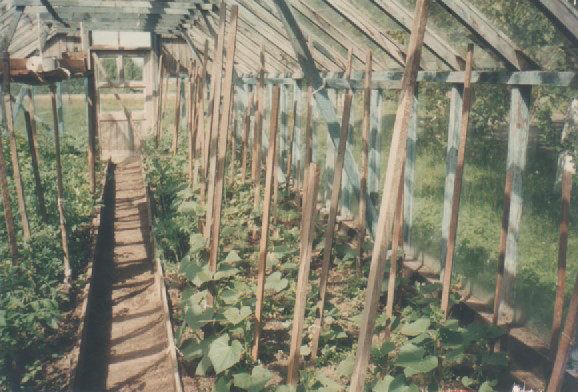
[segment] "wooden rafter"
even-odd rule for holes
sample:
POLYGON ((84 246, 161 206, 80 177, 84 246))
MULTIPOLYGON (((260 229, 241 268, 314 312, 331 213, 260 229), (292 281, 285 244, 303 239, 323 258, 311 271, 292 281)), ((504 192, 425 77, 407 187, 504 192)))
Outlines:
POLYGON ((564 1, 540 0, 532 0, 535 5, 548 17, 549 17, 554 24, 559 29, 576 45, 578 45, 578 11, 568 3, 564 1))
POLYGON ((509 68, 516 70, 522 70, 537 69, 540 67, 529 57, 507 36, 501 31, 494 27, 486 17, 482 13, 467 2, 460 0, 439 0, 438 2, 446 8, 451 13, 469 30, 476 36, 488 44, 498 56, 498 57, 504 61, 509 68))

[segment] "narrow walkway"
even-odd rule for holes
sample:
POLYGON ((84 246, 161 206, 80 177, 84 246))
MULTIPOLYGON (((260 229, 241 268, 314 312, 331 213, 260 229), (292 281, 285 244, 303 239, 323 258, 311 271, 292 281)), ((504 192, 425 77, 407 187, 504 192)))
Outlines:
POLYGON ((93 297, 91 308, 87 317, 88 328, 85 361, 80 377, 82 390, 115 390, 130 391, 134 390, 165 391, 175 390, 169 352, 159 285, 155 275, 148 220, 144 179, 142 174, 140 157, 132 156, 115 165, 111 187, 106 194, 101 223, 101 230, 95 263, 92 293, 93 297))

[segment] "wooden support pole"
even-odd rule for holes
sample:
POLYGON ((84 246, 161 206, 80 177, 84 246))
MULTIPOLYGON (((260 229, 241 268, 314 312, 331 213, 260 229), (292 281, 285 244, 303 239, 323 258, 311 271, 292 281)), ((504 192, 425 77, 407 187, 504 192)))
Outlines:
POLYGON ((70 284, 71 270, 69 258, 69 251, 64 207, 63 184, 63 179, 60 152, 60 143, 58 127, 58 115, 57 100, 55 91, 56 89, 54 85, 50 85, 52 105, 54 132, 55 154, 55 159, 57 175, 58 208, 61 234, 61 241, 63 253, 64 271, 64 282, 66 285, 70 284))
POLYGON ((566 270, 566 262, 568 242, 568 234, 569 218, 572 184, 572 172, 565 168, 562 179, 562 212, 560 228, 559 248, 558 255, 558 264, 556 286, 556 293, 553 318, 551 332, 550 347, 551 357, 554 358, 555 350, 558 344, 558 339, 562 322, 564 305, 566 270))
MULTIPOLYGON (((38 209, 42 222, 46 224, 48 223, 48 218, 46 210, 43 190, 38 163, 38 154, 35 135, 35 123, 33 119, 33 111, 24 110, 24 115, 29 149, 35 184, 35 191, 38 204, 38 209)), ((34 105, 30 105, 31 108, 34 105)))
POLYGON ((249 136, 251 121, 251 113, 253 104, 254 92, 255 91, 251 91, 248 98, 247 108, 245 113, 244 122, 243 146, 242 155, 241 183, 241 184, 245 184, 247 167, 247 159, 249 143, 249 136))
POLYGON ((319 289, 320 297, 317 306, 317 311, 316 320, 313 329, 313 334, 311 342, 311 361, 313 362, 317 356, 318 347, 321 329, 323 325, 323 317, 330 263, 336 226, 337 211, 340 195, 345 152, 347 140, 352 101, 352 92, 348 91, 345 98, 337 155, 335 159, 331 198, 329 212, 323 255, 321 271, 319 282, 319 289))
POLYGON ((361 324, 355 363, 350 386, 350 392, 362 391, 364 387, 366 371, 368 366, 377 308, 381 292, 385 266, 385 256, 387 244, 389 243, 401 176, 406 154, 408 128, 413 107, 417 75, 421 54, 429 4, 429 0, 417 0, 414 21, 408 51, 398 109, 396 116, 382 198, 373 251, 363 314, 361 324))
MULTIPOLYGON (((236 42, 238 11, 238 6, 232 5, 231 10, 229 33, 227 39, 227 57, 225 69, 225 77, 223 85, 223 112, 220 117, 219 129, 215 128, 215 136, 218 136, 218 143, 214 145, 219 149, 214 153, 219 156, 215 163, 214 199, 214 203, 210 203, 213 198, 211 194, 208 203, 212 204, 211 209, 214 209, 210 253, 210 260, 209 264, 211 273, 214 274, 217 270, 218 251, 219 247, 222 206, 224 187, 225 164, 227 148, 227 138, 231 108, 231 104, 233 97, 233 72, 236 42)), ((225 6, 222 2, 223 18, 225 6)), ((219 109, 215 106, 215 115, 219 109)))
MULTIPOLYGON (((395 297, 395 286, 398 272, 397 263, 398 246, 399 246, 400 239, 403 240, 403 212, 404 190, 403 184, 400 184, 396 207, 394 229, 392 244, 392 250, 390 258, 390 270, 388 282, 388 286, 386 308, 386 314, 390 319, 393 315, 393 309, 395 297)), ((403 183, 404 180, 403 169, 401 178, 403 183)), ((389 323, 388 327, 392 325, 389 323)))
POLYGON ((8 187, 7 173, 6 170, 3 143, 3 135, 0 134, 0 189, 2 196, 2 201, 4 216, 8 238, 9 247, 11 254, 13 264, 18 261, 18 251, 16 231, 11 205, 10 195, 8 187))
POLYGON ((252 349, 252 359, 258 360, 260 339, 260 335, 262 323, 262 310, 264 299, 264 292, 266 268, 266 261, 269 235, 270 215, 270 207, 273 188, 274 164, 275 159, 278 122, 277 123, 280 94, 280 88, 276 85, 274 91, 272 106, 270 143, 267 160, 266 173, 266 180, 264 196, 264 201, 261 232, 259 253, 258 276, 254 328, 254 333, 252 349))
POLYGON ((165 80, 164 84, 162 88, 163 95, 161 95, 161 104, 162 106, 161 111, 161 115, 159 128, 159 132, 157 135, 157 146, 163 134, 164 130, 164 122, 167 109, 168 95, 168 90, 170 75, 167 73, 165 76, 165 80))
POLYGON ((296 386, 298 376, 299 362, 307 298, 308 285, 312 252, 313 238, 315 230, 315 224, 317 208, 316 208, 319 185, 320 167, 314 163, 310 163, 306 175, 305 195, 303 209, 301 232, 301 251, 295 304, 291 336, 287 383, 291 386, 296 386))
POLYGON ((6 51, 2 57, 2 73, 3 101, 3 116, 5 119, 9 138, 10 150, 13 173, 13 178, 17 194, 18 207, 23 231, 23 237, 26 242, 30 239, 30 227, 26 207, 23 183, 21 177, 21 173, 14 126, 14 121, 12 115, 12 108, 10 94, 10 62, 9 55, 6 51))
POLYGON ((175 156, 178 151, 178 145, 179 131, 181 115, 181 99, 182 79, 180 75, 181 66, 179 62, 177 67, 176 84, 176 95, 174 128, 173 136, 172 151, 172 155, 175 156))
POLYGON ((417 86, 414 95, 412 111, 410 117, 408 133, 406 142, 407 146, 407 151, 404 174, 404 211, 403 215, 404 241, 404 250, 409 250, 411 246, 411 231, 413 223, 413 212, 414 190, 415 177, 416 157, 418 114, 418 106, 419 92, 417 86))
POLYGON ((286 189, 289 196, 290 190, 291 172, 293 161, 293 150, 295 139, 295 134, 296 124, 298 113, 297 100, 294 100, 293 107, 293 111, 290 132, 290 137, 288 149, 288 153, 286 175, 286 189))
POLYGON ((464 167, 465 152, 469 122, 469 117, 471 102, 471 79, 473 52, 473 44, 469 44, 466 59, 466 65, 461 124, 460 135, 457 157, 456 170, 454 185, 448 242, 446 254, 446 259, 442 290, 441 308, 447 318, 449 307, 449 297, 451 286, 451 280, 453 269, 453 259, 457 234, 457 230, 459 214, 459 209, 461 197, 461 191, 464 167))
MULTIPOLYGON (((281 151, 277 151, 275 155, 274 166, 274 173, 273 196, 273 224, 277 225, 278 221, 278 199, 279 177, 279 169, 278 164, 281 151)), ((281 144, 277 140, 275 145, 281 144)))
POLYGON ((306 169, 312 161, 312 146, 313 142, 312 138, 313 116, 313 88, 312 83, 310 80, 308 84, 307 107, 306 125, 305 132, 305 142, 304 165, 304 169, 306 169))
POLYGON ((254 188, 254 209, 258 208, 260 196, 260 175, 261 171, 260 164, 261 160, 262 142, 263 124, 264 108, 265 104, 264 99, 264 86, 265 64, 265 46, 261 45, 260 60, 261 67, 259 73, 259 77, 257 85, 257 109, 255 114, 254 129, 252 163, 252 177, 254 188))
POLYGON ((155 139, 156 147, 158 147, 161 131, 160 129, 161 127, 163 112, 163 72, 164 68, 163 55, 162 53, 159 58, 158 75, 158 93, 156 104, 157 102, 157 114, 155 128, 155 139))
POLYGON ((369 134, 371 122, 371 85, 372 63, 372 53, 369 49, 366 54, 365 85, 364 94, 363 119, 361 139, 361 155, 360 178, 359 214, 358 231, 358 250, 357 271, 360 276, 362 271, 364 253, 363 249, 366 232, 366 215, 367 207, 366 203, 367 189, 367 182, 369 171, 369 162, 368 158, 369 154, 369 134))
POLYGON ((567 360, 572 341, 574 340, 576 322, 578 311, 578 274, 577 274, 569 306, 563 331, 562 331, 556 355, 552 373, 546 391, 549 392, 557 392, 561 390, 563 383, 567 360))
MULTIPOLYGON (((219 122, 220 116, 222 83, 223 51, 225 36, 226 10, 226 5, 223 1, 220 6, 219 27, 219 31, 217 39, 217 49, 214 58, 214 63, 212 79, 214 88, 212 92, 213 98, 212 114, 210 127, 209 160, 208 182, 206 205, 205 238, 209 239, 212 232, 213 219, 214 213, 215 187, 217 164, 217 157, 219 122)), ((229 110, 223 104, 223 110, 229 110)))
POLYGON ((85 96, 87 108, 88 147, 87 155, 89 170, 89 185, 91 194, 95 195, 96 189, 96 143, 97 123, 96 100, 96 89, 95 85, 94 72, 89 72, 85 78, 85 96))
POLYGON ((233 124, 231 134, 231 155, 229 171, 229 175, 231 182, 234 182, 235 176, 236 151, 237 143, 237 129, 238 123, 236 113, 233 112, 232 117, 233 115, 233 124))
POLYGON ((62 89, 62 82, 57 82, 56 85, 57 102, 58 116, 58 128, 60 133, 64 135, 64 125, 63 110, 62 89))
POLYGON ((187 90, 185 107, 187 115, 186 119, 187 125, 186 124, 188 138, 187 149, 188 160, 187 163, 187 177, 189 184, 192 184, 193 172, 194 148, 195 144, 193 138, 193 132, 194 100, 194 86, 196 67, 192 64, 188 77, 185 81, 185 90, 187 90))
POLYGON ((204 162, 205 150, 207 149, 206 142, 205 115, 205 87, 207 75, 209 41, 205 40, 203 59, 202 70, 197 82, 198 82, 196 104, 197 105, 196 112, 197 113, 196 120, 197 138, 199 147, 200 147, 196 157, 193 182, 196 186, 198 182, 196 177, 198 174, 200 168, 202 172, 201 201, 205 201, 203 197, 205 188, 204 184, 205 180, 204 162))

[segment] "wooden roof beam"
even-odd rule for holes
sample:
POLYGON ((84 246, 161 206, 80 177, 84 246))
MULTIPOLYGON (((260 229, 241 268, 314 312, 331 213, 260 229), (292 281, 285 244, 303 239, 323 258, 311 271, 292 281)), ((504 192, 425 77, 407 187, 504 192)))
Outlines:
POLYGON ((24 6, 18 6, 13 9, 13 13, 11 18, 8 23, 7 27, 4 27, 1 33, 0 38, 0 54, 8 49, 18 25, 24 11, 24 6))
POLYGON ((361 32, 365 35, 379 47, 385 51, 396 63, 403 67, 405 66, 406 54, 405 52, 395 40, 383 31, 380 27, 376 26, 369 20, 361 17, 353 5, 347 1, 341 0, 322 0, 332 7, 337 12, 361 32))
MULTIPOLYGON (((445 41, 429 28, 426 27, 424 41, 424 45, 440 60, 448 66, 450 70, 454 71, 463 70, 465 67, 465 59, 445 41)), ((372 0, 376 5, 403 28, 408 32, 411 32, 413 21, 413 14, 396 0, 372 0)))
POLYGON ((540 0, 532 0, 535 5, 550 19, 561 32, 565 34, 570 41, 575 45, 578 45, 578 11, 570 4, 564 1, 540 0))
POLYGON ((509 69, 518 70, 540 69, 538 65, 519 48, 518 48, 514 42, 501 31, 494 27, 482 13, 471 5, 463 0, 437 0, 442 5, 464 25, 469 30, 480 39, 488 44, 494 51, 506 64, 509 69))

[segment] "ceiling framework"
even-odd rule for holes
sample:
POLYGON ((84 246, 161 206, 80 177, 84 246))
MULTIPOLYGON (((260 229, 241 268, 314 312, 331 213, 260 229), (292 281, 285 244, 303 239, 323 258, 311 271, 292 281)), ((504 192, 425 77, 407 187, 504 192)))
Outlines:
MULTIPOLYGON (((212 58, 219 0, 0 0, 0 49, 8 49, 12 56, 25 57, 34 54, 41 42, 54 37, 57 33, 79 34, 81 22, 85 30, 132 31, 145 31, 163 35, 176 35, 183 38, 199 62, 205 40, 209 40, 209 57, 212 58), (37 16, 43 25, 39 30, 37 16)), ((351 48, 356 66, 365 63, 365 51, 375 47, 373 71, 383 71, 404 68, 406 54, 405 45, 375 21, 382 17, 394 22, 406 34, 410 31, 413 20, 413 10, 405 8, 401 0, 359 0, 354 3, 347 0, 286 0, 306 38, 312 42, 312 59, 319 72, 343 72, 347 61, 347 53, 351 48), (381 14, 371 18, 364 14, 370 9, 381 14)), ((298 73, 303 71, 285 25, 284 16, 279 13, 274 0, 225 0, 226 5, 239 5, 238 46, 235 57, 235 66, 241 73, 255 73, 259 68, 259 52, 261 45, 266 45, 268 71, 274 73, 298 73)), ((540 65, 521 50, 513 40, 495 26, 467 0, 437 0, 455 19, 485 45, 485 49, 505 66, 500 70, 515 71, 540 70, 540 65)), ((565 1, 531 0, 535 7, 542 11, 573 45, 578 45, 578 11, 565 1)), ((464 59, 452 44, 428 28, 426 32, 424 44, 438 61, 426 71, 463 71, 464 59)))

